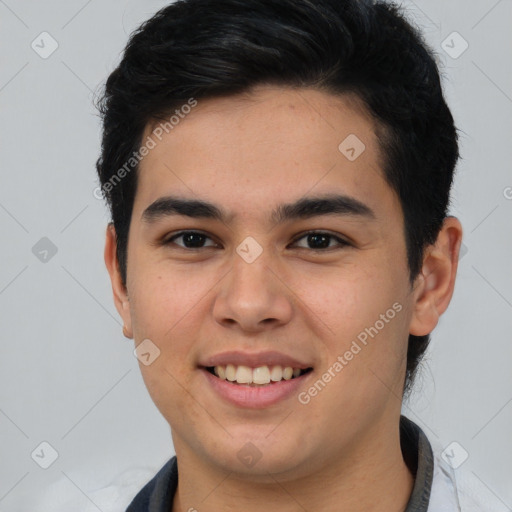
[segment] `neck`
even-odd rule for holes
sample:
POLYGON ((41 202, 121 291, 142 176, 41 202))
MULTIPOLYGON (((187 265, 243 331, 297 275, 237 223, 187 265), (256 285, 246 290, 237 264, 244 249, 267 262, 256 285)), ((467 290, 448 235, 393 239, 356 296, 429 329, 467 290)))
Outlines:
POLYGON ((307 510, 316 510, 324 512, 347 510, 354 512, 380 512, 384 511, 403 512, 411 495, 414 479, 404 461, 400 447, 398 423, 391 433, 382 428, 374 429, 357 442, 357 449, 350 448, 350 453, 325 454, 332 457, 320 469, 305 475, 281 475, 267 473, 259 478, 238 474, 208 463, 194 454, 175 441, 179 472, 178 488, 174 500, 172 512, 191 512, 205 510, 212 512, 225 512, 234 511, 255 512, 270 508, 284 512, 303 512, 307 510))

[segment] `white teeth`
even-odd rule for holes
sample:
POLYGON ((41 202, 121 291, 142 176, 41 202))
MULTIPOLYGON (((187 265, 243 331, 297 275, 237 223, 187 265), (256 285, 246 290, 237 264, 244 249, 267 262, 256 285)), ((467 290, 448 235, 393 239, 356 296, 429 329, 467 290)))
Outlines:
POLYGON ((253 379, 252 373, 252 369, 246 366, 241 365, 237 367, 236 374, 236 381, 241 384, 248 384, 252 383, 253 379))
POLYGON ((252 381, 256 384, 266 384, 270 383, 270 372, 268 366, 260 366, 262 367, 255 368, 253 371, 252 381))
POLYGON ((271 380, 275 382, 282 380, 283 373, 282 368, 281 366, 273 366, 270 375, 271 380))
POLYGON ((230 381, 235 381, 236 379, 236 368, 234 365, 230 364, 228 364, 225 371, 226 379, 230 381))
POLYGON ((283 379, 288 380, 289 380, 292 378, 293 374, 293 368, 289 367, 285 367, 283 370, 283 379))
POLYGON ((220 379, 225 380, 226 378, 226 370, 224 366, 218 366, 214 368, 216 374, 220 379))
POLYGON ((214 374, 221 379, 242 384, 266 385, 272 382, 278 382, 282 380, 288 380, 301 375, 301 368, 284 367, 277 365, 270 368, 266 365, 255 368, 254 369, 244 365, 236 366, 232 364, 224 366, 214 366, 214 374))

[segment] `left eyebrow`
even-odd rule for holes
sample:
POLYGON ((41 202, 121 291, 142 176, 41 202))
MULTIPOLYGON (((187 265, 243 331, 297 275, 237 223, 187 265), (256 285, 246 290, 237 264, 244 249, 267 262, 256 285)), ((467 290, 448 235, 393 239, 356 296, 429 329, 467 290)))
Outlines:
MULTIPOLYGON (((271 223, 277 224, 296 219, 301 219, 327 215, 356 216, 375 219, 375 213, 371 208, 357 199, 350 196, 331 194, 318 197, 306 197, 292 203, 279 205, 270 214, 271 223)), ((142 220, 147 223, 155 222, 161 218, 175 215, 186 216, 192 218, 200 218, 218 220, 226 223, 235 216, 228 214, 223 208, 202 200, 195 200, 170 196, 166 196, 156 200, 143 211, 142 220)))
POLYGON ((319 197, 305 197, 293 203, 280 205, 271 213, 271 218, 274 223, 281 223, 288 220, 301 219, 325 215, 357 216, 375 219, 375 213, 370 207, 355 198, 349 196, 333 194, 319 197))

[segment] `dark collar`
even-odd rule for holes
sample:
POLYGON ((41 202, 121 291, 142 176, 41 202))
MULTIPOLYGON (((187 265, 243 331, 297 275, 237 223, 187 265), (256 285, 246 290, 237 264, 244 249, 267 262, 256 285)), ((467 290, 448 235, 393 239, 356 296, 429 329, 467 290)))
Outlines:
MULTIPOLYGON (((434 465, 432 448, 424 432, 413 422, 404 416, 400 417, 400 439, 403 456, 406 463, 415 478, 413 489, 405 512, 427 512, 432 484, 434 465)), ((175 455, 165 464, 155 476, 136 496, 126 510, 126 512, 171 512, 173 500, 177 488, 178 478, 177 460, 175 455)))
POLYGON ((411 496, 407 505, 405 512, 427 512, 429 503, 434 471, 434 458, 431 446, 426 436, 419 426, 404 416, 400 416, 400 440, 403 457, 415 480, 411 496))

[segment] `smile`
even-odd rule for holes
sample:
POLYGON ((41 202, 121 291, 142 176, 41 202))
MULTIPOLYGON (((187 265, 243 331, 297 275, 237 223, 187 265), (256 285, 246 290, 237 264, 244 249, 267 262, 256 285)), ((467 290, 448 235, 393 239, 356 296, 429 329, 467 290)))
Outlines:
POLYGON ((265 365, 254 368, 243 365, 226 364, 228 365, 221 365, 205 368, 212 374, 222 380, 226 380, 237 384, 255 386, 264 386, 286 380, 286 381, 294 379, 309 372, 311 368, 304 369, 278 365, 271 366, 265 365))

